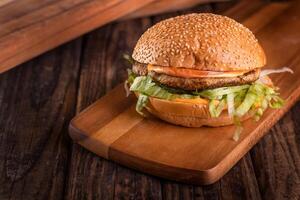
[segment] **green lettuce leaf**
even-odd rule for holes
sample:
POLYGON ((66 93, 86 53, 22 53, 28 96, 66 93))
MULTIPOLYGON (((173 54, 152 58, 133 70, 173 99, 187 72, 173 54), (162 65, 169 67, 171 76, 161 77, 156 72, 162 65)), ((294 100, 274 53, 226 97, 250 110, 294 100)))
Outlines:
POLYGON ((271 101, 269 102, 269 106, 274 109, 276 109, 280 108, 284 105, 285 101, 283 99, 276 95, 272 95, 271 97, 271 101))
POLYGON ((251 107, 254 103, 257 97, 257 95, 255 93, 251 92, 247 92, 247 93, 243 101, 237 108, 235 112, 235 115, 239 116, 237 117, 242 117, 244 115, 249 111, 251 107))
POLYGON ((137 77, 136 74, 135 75, 131 69, 127 69, 128 75, 128 77, 127 82, 131 84, 133 83, 135 78, 137 77))
POLYGON ((138 100, 136 104, 136 111, 143 116, 145 116, 143 112, 142 111, 144 107, 145 107, 149 100, 149 97, 148 96, 143 94, 139 94, 138 100))
POLYGON ((214 117, 218 117, 226 107, 226 99, 224 98, 219 101, 213 100, 212 99, 209 103, 209 111, 211 116, 214 117))
POLYGON ((200 92, 196 92, 193 94, 196 94, 202 97, 209 99, 220 99, 225 95, 241 92, 243 90, 249 89, 250 85, 242 85, 240 86, 222 87, 221 88, 211 89, 204 90, 200 92))

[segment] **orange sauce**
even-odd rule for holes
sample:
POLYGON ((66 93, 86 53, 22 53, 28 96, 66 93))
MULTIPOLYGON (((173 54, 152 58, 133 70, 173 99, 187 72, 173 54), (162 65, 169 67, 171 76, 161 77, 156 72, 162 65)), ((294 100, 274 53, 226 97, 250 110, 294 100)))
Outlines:
POLYGON ((204 71, 192 69, 182 68, 170 67, 166 67, 151 65, 149 64, 147 67, 148 71, 153 71, 159 73, 161 73, 172 76, 187 78, 196 78, 215 77, 234 77, 242 75, 248 72, 250 71, 240 70, 242 71, 226 71, 222 72, 218 71, 204 71))
POLYGON ((199 104, 208 104, 208 100, 201 98, 189 99, 177 98, 173 100, 172 101, 184 103, 199 104))

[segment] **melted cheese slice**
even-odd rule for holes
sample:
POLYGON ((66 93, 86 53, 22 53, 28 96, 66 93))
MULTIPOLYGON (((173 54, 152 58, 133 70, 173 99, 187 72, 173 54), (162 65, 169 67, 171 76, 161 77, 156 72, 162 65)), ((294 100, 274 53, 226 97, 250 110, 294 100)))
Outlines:
MULTIPOLYGON (((201 97, 193 99, 178 98, 170 100, 155 98, 157 97, 150 97, 153 98, 158 99, 162 101, 171 101, 179 103, 183 103, 198 104, 205 105, 209 103, 210 102, 206 99, 200 98, 201 97)), ((138 92, 134 92, 137 97, 139 96, 139 93, 138 92)))
POLYGON ((204 104, 204 105, 208 104, 208 100, 206 99, 201 98, 189 99, 177 98, 173 100, 172 101, 176 102, 185 103, 198 104, 202 104, 200 105, 204 104))
POLYGON ((245 71, 246 70, 234 71, 226 71, 222 72, 214 71, 203 71, 192 69, 183 68, 169 67, 164 67, 160 66, 152 65, 149 64, 147 67, 148 72, 151 71, 172 76, 187 78, 205 78, 210 77, 214 78, 219 77, 236 77, 244 74, 248 72, 249 72, 249 70, 245 71))

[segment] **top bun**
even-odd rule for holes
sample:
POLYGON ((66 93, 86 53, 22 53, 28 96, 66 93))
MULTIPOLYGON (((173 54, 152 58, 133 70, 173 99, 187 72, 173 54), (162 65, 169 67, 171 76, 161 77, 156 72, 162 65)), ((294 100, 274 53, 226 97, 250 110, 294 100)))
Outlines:
POLYGON ((246 70, 250 70, 264 66, 266 62, 266 57, 264 51, 251 31, 247 28, 234 20, 227 17, 208 13, 202 14, 191 14, 179 16, 162 21, 150 28, 144 33, 138 41, 135 47, 132 55, 133 59, 140 63, 165 66, 191 68, 192 69, 212 71, 223 71, 246 70))

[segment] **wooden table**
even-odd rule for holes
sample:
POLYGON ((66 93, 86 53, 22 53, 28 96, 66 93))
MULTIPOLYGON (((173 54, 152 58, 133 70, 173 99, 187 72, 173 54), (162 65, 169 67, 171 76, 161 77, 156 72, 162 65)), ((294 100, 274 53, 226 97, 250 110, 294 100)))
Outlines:
MULTIPOLYGON (((130 53, 140 35, 150 26, 160 20, 179 13, 172 13, 163 15, 113 23, 109 24, 40 56, 12 70, 0 75, 0 199, 140 199, 300 199, 300 104, 298 103, 286 114, 254 148, 239 161, 237 165, 215 184, 203 187, 183 184, 160 179, 134 171, 98 157, 72 142, 68 135, 68 125, 71 118, 76 114, 102 96, 126 78, 126 66, 122 59, 122 55, 125 51, 130 53)), ((275 9, 278 16, 282 7, 269 7, 266 2, 254 1, 249 5, 231 2, 202 5, 184 12, 210 12, 223 13, 247 24, 247 18, 264 9, 275 9)), ((268 25, 268 18, 262 17, 266 20, 261 27, 268 25)))

